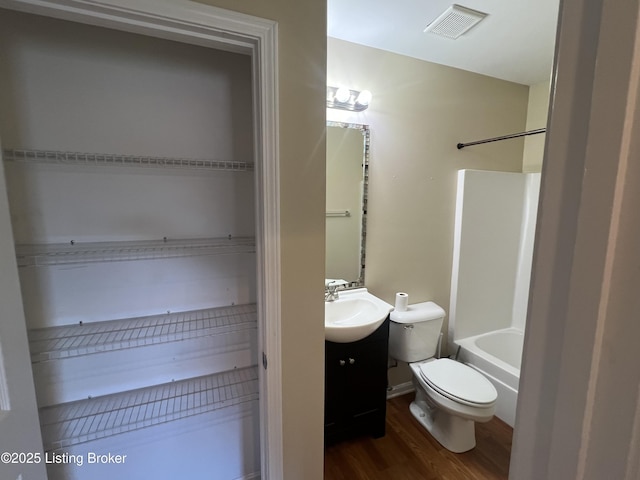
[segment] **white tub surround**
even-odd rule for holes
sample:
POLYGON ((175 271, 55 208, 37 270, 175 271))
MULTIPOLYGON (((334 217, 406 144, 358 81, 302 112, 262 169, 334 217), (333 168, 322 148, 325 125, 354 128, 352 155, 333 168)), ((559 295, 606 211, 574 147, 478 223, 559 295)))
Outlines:
POLYGON ((468 170, 458 172, 458 187, 456 208, 449 325, 449 350, 454 353, 461 346, 461 359, 487 376, 499 392, 496 416, 513 426, 514 422, 526 315, 540 180, 540 174, 468 170))

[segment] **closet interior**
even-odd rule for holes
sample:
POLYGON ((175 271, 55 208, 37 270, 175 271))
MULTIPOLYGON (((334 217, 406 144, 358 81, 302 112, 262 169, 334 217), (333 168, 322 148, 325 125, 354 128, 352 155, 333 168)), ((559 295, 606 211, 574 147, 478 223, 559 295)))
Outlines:
POLYGON ((43 451, 60 462, 47 465, 49 479, 176 478, 248 479, 260 477, 260 437, 256 292, 256 265, 251 60, 248 56, 172 41, 0 9, 0 136, 43 441, 43 451), (122 463, 87 463, 89 453, 122 455, 122 463))

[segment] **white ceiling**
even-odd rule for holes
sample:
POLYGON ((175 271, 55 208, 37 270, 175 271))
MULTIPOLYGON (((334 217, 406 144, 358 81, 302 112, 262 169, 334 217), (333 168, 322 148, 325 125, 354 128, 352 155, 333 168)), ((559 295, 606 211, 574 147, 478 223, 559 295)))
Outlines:
POLYGON ((459 0, 459 5, 487 13, 487 17, 465 34, 455 40, 423 32, 427 25, 454 3, 449 0, 328 0, 328 36, 425 60, 527 85, 533 85, 550 79, 554 49, 557 18, 558 0, 459 0))

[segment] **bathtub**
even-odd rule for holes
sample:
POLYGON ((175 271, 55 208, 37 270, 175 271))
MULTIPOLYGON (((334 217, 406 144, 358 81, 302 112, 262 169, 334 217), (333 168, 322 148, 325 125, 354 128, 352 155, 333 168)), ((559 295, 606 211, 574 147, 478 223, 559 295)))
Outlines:
POLYGON ((459 347, 459 360, 470 366, 484 375, 492 382, 498 393, 498 397, 496 409, 496 416, 511 426, 514 426, 524 336, 521 330, 513 328, 494 331, 471 337, 455 340, 455 344, 459 347))

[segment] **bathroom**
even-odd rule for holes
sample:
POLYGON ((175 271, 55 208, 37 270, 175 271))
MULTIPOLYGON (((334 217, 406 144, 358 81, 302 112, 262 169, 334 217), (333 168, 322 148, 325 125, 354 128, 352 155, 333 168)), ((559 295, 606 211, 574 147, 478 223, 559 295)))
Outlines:
MULTIPOLYGON (((328 121, 368 125, 370 134, 366 223, 366 255, 365 284, 370 292, 393 305, 397 291, 407 292, 411 303, 432 301, 444 307, 448 314, 443 327, 443 354, 455 354, 453 312, 459 267, 470 284, 481 285, 483 277, 470 278, 474 273, 461 267, 454 245, 459 244, 456 205, 460 170, 507 172, 492 174, 488 181, 480 171, 480 192, 474 200, 468 192, 468 203, 487 202, 478 207, 475 218, 465 219, 465 227, 469 222, 481 225, 478 232, 482 236, 483 223, 503 224, 500 205, 517 204, 519 209, 511 229, 519 242, 523 221, 523 190, 513 191, 510 198, 498 193, 510 182, 524 182, 520 188, 528 188, 528 232, 522 233, 524 252, 501 272, 511 287, 502 293, 503 298, 483 298, 487 308, 477 314, 475 323, 483 323, 478 317, 489 317, 492 310, 507 313, 496 322, 501 327, 472 325, 475 319, 460 319, 466 306, 472 314, 479 305, 459 304, 458 327, 465 337, 514 325, 523 331, 530 274, 533 234, 545 135, 541 134, 458 149, 457 143, 546 127, 549 100, 551 51, 547 70, 541 71, 533 85, 523 85, 419 60, 329 36, 327 82, 329 86, 347 85, 354 90, 371 90, 373 98, 368 108, 361 112, 327 108, 328 121), (497 193, 492 200, 483 199, 484 190, 497 193)), ((508 385, 498 385, 499 398, 498 417, 513 428, 519 375, 507 367, 508 385)), ((484 267, 496 266, 501 262, 504 233, 496 230, 494 237, 475 239, 468 232, 465 241, 478 244, 474 254, 485 259, 484 267), (493 253, 486 251, 486 242, 495 242, 493 253)), ((405 362, 393 363, 389 371, 389 398, 412 391, 411 372, 405 362)), ((341 208, 328 193, 327 233, 344 220, 329 217, 330 212, 341 208)), ((328 164, 333 156, 332 145, 328 144, 328 164)), ((332 261, 328 235, 327 261, 332 261)), ((469 354, 463 350, 460 358, 467 362, 469 354)), ((516 350, 522 351, 521 337, 516 350)), ((329 271, 328 278, 337 275, 329 271)))

